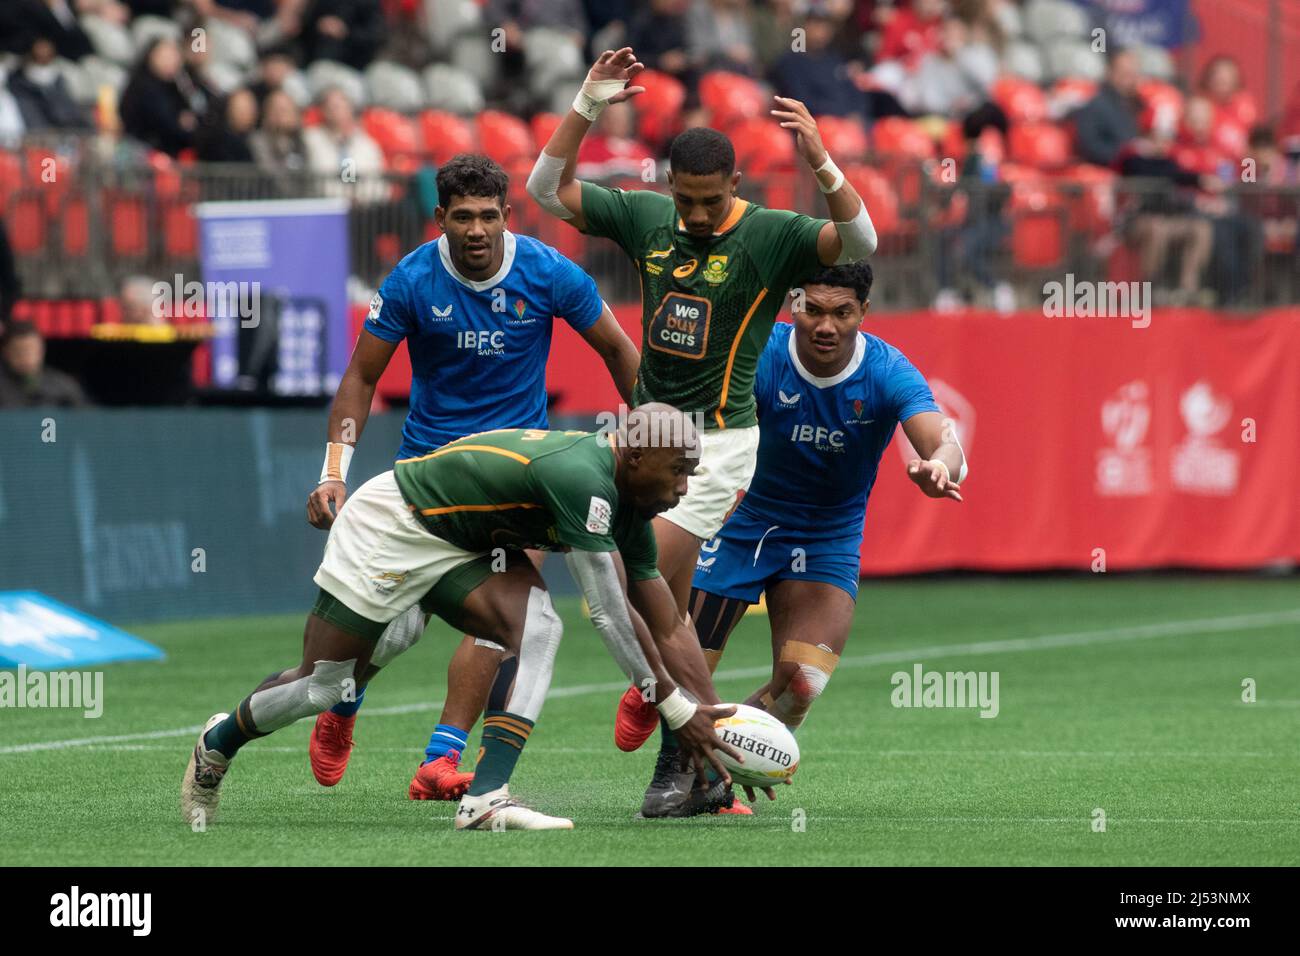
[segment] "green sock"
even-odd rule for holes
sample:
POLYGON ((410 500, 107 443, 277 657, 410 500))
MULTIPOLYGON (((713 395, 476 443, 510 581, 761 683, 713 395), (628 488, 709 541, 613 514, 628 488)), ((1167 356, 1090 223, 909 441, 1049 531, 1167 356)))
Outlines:
POLYGON ((661 715, 660 719, 661 735, 661 753, 670 753, 678 751, 679 747, 674 733, 669 727, 665 719, 661 715))
POLYGON ((479 796, 500 788, 508 782, 518 759, 534 725, 532 721, 510 712, 489 710, 485 713, 480 754, 475 766, 474 777, 467 795, 479 796))

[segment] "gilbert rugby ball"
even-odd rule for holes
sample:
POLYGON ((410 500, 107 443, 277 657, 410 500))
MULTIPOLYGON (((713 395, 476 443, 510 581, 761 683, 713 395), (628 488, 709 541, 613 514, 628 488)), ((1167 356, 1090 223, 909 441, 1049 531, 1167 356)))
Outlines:
POLYGON ((718 757, 731 774, 734 784, 742 786, 766 787, 780 784, 791 777, 797 768, 800 757, 799 749, 794 737, 785 725, 768 713, 755 707, 741 704, 736 706, 736 714, 715 721, 715 730, 720 738, 744 754, 745 761, 742 765, 725 752, 717 751, 718 757))

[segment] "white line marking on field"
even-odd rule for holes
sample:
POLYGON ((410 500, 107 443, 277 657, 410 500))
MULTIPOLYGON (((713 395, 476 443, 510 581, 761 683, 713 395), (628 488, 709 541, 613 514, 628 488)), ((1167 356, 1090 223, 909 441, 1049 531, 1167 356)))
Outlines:
MULTIPOLYGON (((1299 609, 1165 622, 1116 628, 1043 635, 1035 637, 909 648, 842 658, 837 667, 864 667, 880 664, 922 661, 935 658, 972 656, 1044 650, 1196 634, 1205 634, 1264 628, 1287 623, 1300 623, 1299 609)), ((197 735, 203 725, 196 725, 174 729, 37 742, 0 746, 0 755, 6 755, 197 735)), ((551 688, 547 700, 624 690, 627 685, 625 680, 551 688)), ((444 702, 440 700, 365 709, 367 717, 400 715, 440 710, 444 702)), ((716 682, 767 677, 772 672, 769 665, 723 670, 714 675, 716 682)))

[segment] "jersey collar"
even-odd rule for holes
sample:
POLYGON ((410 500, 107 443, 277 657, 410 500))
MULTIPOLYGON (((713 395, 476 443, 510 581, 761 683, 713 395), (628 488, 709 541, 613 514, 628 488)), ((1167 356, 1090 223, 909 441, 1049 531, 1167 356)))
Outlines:
MULTIPOLYGON (((737 198, 733 204, 731 211, 716 231, 712 233, 712 238, 720 237, 735 227, 739 222, 750 205, 749 201, 737 198)), ((683 221, 679 216, 675 224, 678 232, 687 232, 683 221)))
POLYGON ((818 388, 826 388, 837 385, 851 377, 860 366, 865 356, 866 338, 861 333, 857 333, 854 354, 849 363, 836 375, 828 377, 817 376, 808 371, 800 361, 797 351, 795 339, 795 330, 792 329, 788 339, 788 349, 791 362, 797 374, 807 382, 818 388))
POLYGON ((451 276, 463 285, 477 292, 489 289, 499 284, 510 272, 516 252, 516 237, 507 229, 504 233, 504 252, 501 265, 496 275, 484 280, 473 280, 462 275, 453 264, 449 249, 449 242, 445 233, 437 241, 438 253, 444 268, 451 276))

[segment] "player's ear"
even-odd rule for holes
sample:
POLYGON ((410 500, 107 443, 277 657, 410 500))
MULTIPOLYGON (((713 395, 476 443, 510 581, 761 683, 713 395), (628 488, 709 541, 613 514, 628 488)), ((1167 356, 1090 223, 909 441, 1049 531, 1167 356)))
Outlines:
POLYGON ((434 220, 440 232, 445 232, 445 223, 446 209, 440 205, 436 205, 434 212, 434 220))
POLYGON ((741 180, 742 174, 740 170, 736 170, 731 177, 731 187, 733 195, 736 195, 739 184, 741 180))
POLYGON ((512 207, 509 203, 505 203, 502 208, 502 222, 508 224, 512 208, 512 207))

